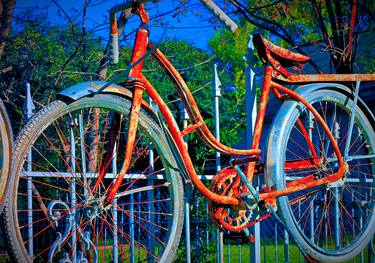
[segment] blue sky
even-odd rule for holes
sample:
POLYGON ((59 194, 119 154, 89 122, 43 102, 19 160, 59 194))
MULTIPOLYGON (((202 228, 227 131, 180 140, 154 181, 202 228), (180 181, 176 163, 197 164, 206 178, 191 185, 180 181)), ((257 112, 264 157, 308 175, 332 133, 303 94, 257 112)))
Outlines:
MULTIPOLYGON (((214 27, 222 27, 219 23, 211 24, 208 20, 213 17, 204 7, 199 0, 188 0, 186 5, 177 10, 183 10, 186 6, 189 10, 182 15, 169 14, 160 19, 151 21, 151 38, 153 42, 158 42, 161 37, 172 37, 181 40, 185 40, 197 47, 205 50, 209 49, 207 43, 209 39, 215 32, 214 27)), ((112 6, 124 2, 119 0, 91 0, 92 5, 87 9, 87 28, 92 28, 97 27, 96 34, 104 38, 108 37, 108 24, 104 22, 108 20, 108 11, 112 6), (106 25, 98 27, 101 23, 106 25)), ((15 15, 20 17, 21 13, 31 7, 35 15, 45 15, 51 23, 65 24, 67 20, 58 7, 52 0, 18 0, 16 6, 15 15)), ((84 0, 55 0, 75 23, 81 23, 84 0)), ((177 0, 163 0, 158 3, 147 3, 146 7, 148 10, 151 18, 159 14, 172 10, 181 5, 181 1, 177 0)), ((137 19, 133 19, 129 22, 132 27, 138 25, 137 19)), ((132 29, 128 28, 127 33, 132 29)))

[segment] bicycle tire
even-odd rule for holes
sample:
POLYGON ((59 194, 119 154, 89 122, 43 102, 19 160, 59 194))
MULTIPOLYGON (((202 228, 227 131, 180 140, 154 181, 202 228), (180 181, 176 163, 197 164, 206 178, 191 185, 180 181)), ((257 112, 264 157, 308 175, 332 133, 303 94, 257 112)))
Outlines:
MULTIPOLYGON (((137 136, 137 143, 134 149, 133 163, 119 191, 127 191, 144 189, 144 191, 118 197, 112 207, 107 207, 101 202, 105 192, 113 182, 113 178, 105 178, 96 194, 88 195, 99 172, 109 165, 120 169, 124 141, 127 130, 126 125, 131 105, 128 99, 107 94, 100 94, 92 97, 87 97, 68 104, 61 101, 55 101, 33 116, 30 121, 22 130, 17 140, 15 150, 15 177, 11 187, 13 195, 9 199, 4 211, 6 220, 7 238, 11 245, 14 258, 16 262, 37 262, 58 261, 57 258, 77 258, 100 262, 114 260, 116 246, 118 255, 117 261, 124 262, 131 259, 171 262, 178 246, 183 224, 183 189, 182 180, 178 172, 177 165, 161 129, 148 111, 141 109, 137 136), (105 149, 109 148, 110 140, 106 139, 111 133, 110 128, 116 133, 116 147, 110 160, 105 164, 105 149), (33 205, 31 210, 26 206, 27 178, 32 178, 32 187, 38 190, 39 196, 33 189, 32 196, 33 205), (69 147, 69 154, 83 152, 79 157, 70 155, 70 168, 66 161, 67 155, 62 155, 63 145, 68 143, 67 138, 73 138, 74 146, 69 147), (111 126, 116 114, 121 121, 119 126, 111 126), (32 224, 28 223, 25 214, 32 212, 32 224), (32 162, 27 162, 27 156, 30 148, 33 156, 32 162), (152 152, 155 158, 149 163, 145 162, 148 156, 152 152), (28 227, 33 225, 32 240, 28 234, 28 227), (28 163, 32 165, 32 173, 26 173, 28 163), (33 255, 30 257, 28 245, 32 243, 33 255), (44 210, 37 200, 42 200, 48 211, 44 210), (70 228, 69 236, 64 234, 66 227, 70 228), (98 143, 93 148, 89 141, 98 143), (114 155, 117 162, 113 164, 114 155), (87 165, 85 172, 83 163, 87 165), (152 151, 149 147, 152 142, 152 151)), ((112 170, 114 176, 117 170, 112 170)))
POLYGON ((11 165, 12 147, 13 137, 11 126, 6 110, 2 101, 0 99, 0 165, 1 169, 0 176, 0 213, 1 215, 4 205, 4 200, 6 196, 7 182, 8 184, 9 176, 11 175, 10 171, 11 165))
MULTIPOLYGON (((368 120, 368 110, 358 103, 356 109, 356 115, 348 155, 355 158, 348 162, 349 172, 343 182, 316 187, 278 198, 278 208, 284 221, 290 229, 294 238, 311 257, 320 262, 344 262, 353 258, 361 252, 374 236, 375 229, 374 190, 375 159, 373 155, 375 151, 375 133, 371 124, 375 119, 368 120), (366 156, 362 159, 356 159, 359 155, 366 156)), ((324 138, 324 133, 319 123, 311 115, 302 104, 294 101, 287 101, 282 106, 273 123, 268 141, 267 160, 266 172, 272 177, 276 189, 285 189, 287 181, 309 175, 321 178, 337 170, 335 157, 332 147, 324 138), (320 163, 314 167, 304 168, 292 168, 287 164, 296 160, 312 160, 312 152, 302 134, 302 129, 297 124, 297 119, 301 120, 306 129, 318 155, 321 159, 320 163)), ((320 89, 307 93, 305 99, 316 108, 328 125, 337 142, 341 152, 344 153, 350 122, 350 113, 354 106, 353 100, 349 98, 343 93, 332 89, 320 89)))

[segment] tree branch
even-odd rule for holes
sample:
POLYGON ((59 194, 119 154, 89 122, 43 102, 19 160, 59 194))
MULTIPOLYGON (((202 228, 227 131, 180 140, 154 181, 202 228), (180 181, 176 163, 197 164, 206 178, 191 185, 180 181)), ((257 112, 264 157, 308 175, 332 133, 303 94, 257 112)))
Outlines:
POLYGON ((353 0, 351 16, 349 33, 348 38, 348 48, 346 51, 345 55, 348 56, 352 53, 353 47, 353 33, 355 28, 356 20, 357 2, 357 0, 353 0))
POLYGON ((312 0, 312 3, 316 18, 317 18, 319 26, 321 29, 325 43, 329 46, 330 49, 334 48, 333 47, 332 43, 327 32, 326 25, 325 27, 324 21, 322 15, 320 11, 320 9, 316 1, 317 0, 312 0))
POLYGON ((344 29, 345 29, 343 24, 342 21, 342 7, 340 1, 341 0, 335 0, 335 7, 337 20, 338 28, 338 37, 339 41, 337 45, 337 47, 342 48, 343 51, 345 47, 344 29))
MULTIPOLYGON (((337 20, 336 21, 335 16, 332 8, 331 1, 326 1, 327 12, 328 12, 331 28, 332 31, 333 41, 335 47, 339 47, 340 45, 340 40, 338 37, 338 28, 336 24, 337 20)), ((319 14, 321 15, 321 11, 319 14)), ((340 26, 339 28, 341 29, 340 26)))

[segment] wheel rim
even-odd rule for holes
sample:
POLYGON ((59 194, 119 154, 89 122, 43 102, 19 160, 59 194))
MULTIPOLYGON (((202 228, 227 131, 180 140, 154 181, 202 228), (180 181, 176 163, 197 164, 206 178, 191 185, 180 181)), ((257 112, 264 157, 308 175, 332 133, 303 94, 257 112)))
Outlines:
MULTIPOLYGON (((116 259, 125 262, 135 260, 148 260, 158 261, 170 247, 170 240, 175 231, 176 218, 174 210, 175 202, 173 196, 176 191, 171 183, 167 161, 163 158, 164 150, 157 147, 162 142, 156 141, 156 134, 149 128, 138 131, 136 145, 133 156, 132 165, 119 191, 125 193, 112 204, 106 205, 103 197, 113 182, 113 175, 120 171, 125 149, 127 130, 126 112, 120 111, 114 114, 107 104, 100 108, 84 106, 85 108, 59 114, 52 124, 39 134, 32 147, 32 162, 25 156, 23 167, 16 189, 15 207, 16 227, 24 250, 29 252, 32 246, 34 261, 45 262, 49 259, 56 261, 63 259, 86 259, 90 261, 107 262, 116 259), (109 136, 112 129, 116 133, 116 143, 113 154, 107 161, 105 151, 110 143, 109 136), (106 175, 96 194, 90 193, 99 172, 106 168, 106 175), (32 187, 32 210, 28 209, 28 188, 30 196, 30 187, 32 187), (111 126, 116 117, 119 121, 119 125, 111 126), (32 216, 32 222, 28 221, 28 216, 32 216), (32 225, 32 233, 28 231, 32 225)), ((145 122, 139 124, 145 128, 145 122)))
MULTIPOLYGON (((289 207, 289 214, 297 230, 302 236, 304 241, 321 253, 327 255, 342 255, 352 252, 364 239, 368 239, 373 231, 372 223, 374 219, 373 209, 374 205, 374 156, 361 159, 354 159, 347 161, 349 172, 343 181, 328 186, 311 188, 283 198, 285 202, 292 203, 289 207)), ((284 173, 287 179, 312 175, 319 178, 337 171, 338 167, 332 145, 327 141, 322 127, 305 109, 294 114, 302 122, 312 140, 316 152, 320 160, 317 164, 303 169, 293 169, 285 165, 284 173)), ((323 97, 323 101, 316 100, 312 103, 326 122, 336 140, 341 152, 344 153, 350 120, 349 108, 338 100, 328 100, 323 97)), ((368 124, 363 121, 363 112, 360 118, 356 119, 349 148, 349 156, 353 157, 373 155, 375 146, 372 140, 374 132, 364 130, 368 124)), ((286 146, 285 163, 297 160, 312 160, 313 154, 304 138, 302 128, 296 123, 290 130, 286 146)))

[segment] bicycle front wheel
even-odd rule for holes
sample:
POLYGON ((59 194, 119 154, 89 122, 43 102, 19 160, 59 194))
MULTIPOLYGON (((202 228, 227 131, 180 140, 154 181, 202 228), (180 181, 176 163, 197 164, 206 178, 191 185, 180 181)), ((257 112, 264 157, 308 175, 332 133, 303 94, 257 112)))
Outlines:
POLYGON ((123 98, 111 95, 100 94, 93 97, 84 98, 67 105, 63 102, 57 101, 44 108, 32 118, 20 134, 16 144, 15 160, 15 178, 11 189, 13 193, 5 209, 7 233, 15 259, 19 262, 108 262, 160 262, 170 262, 177 248, 182 228, 183 211, 182 207, 183 187, 176 163, 161 129, 149 112, 142 108, 139 117, 139 123, 131 166, 127 172, 114 201, 109 204, 105 203, 105 198, 121 167, 124 159, 128 128, 128 120, 131 102, 123 98), (94 186, 101 173, 105 176, 94 192, 94 186))
MULTIPOLYGON (((294 238, 310 256, 319 261, 328 262, 343 262, 352 258, 362 251, 374 236, 375 226, 374 200, 375 148, 375 134, 368 116, 372 118, 363 104, 354 106, 353 100, 342 93, 331 89, 321 89, 308 93, 305 98, 320 114, 328 126, 339 147, 340 151, 344 156, 347 147, 347 154, 345 158, 349 171, 343 179, 336 182, 303 190, 299 192, 278 198, 278 207, 285 222, 290 228, 294 238), (351 112, 356 111, 353 128, 350 129, 351 112)), ((271 130, 267 155, 267 172, 273 176, 276 189, 284 189, 288 187, 288 183, 299 179, 312 180, 322 178, 337 171, 338 163, 332 145, 320 124, 308 110, 301 104, 290 101, 284 104, 275 120, 275 124, 271 130)))

